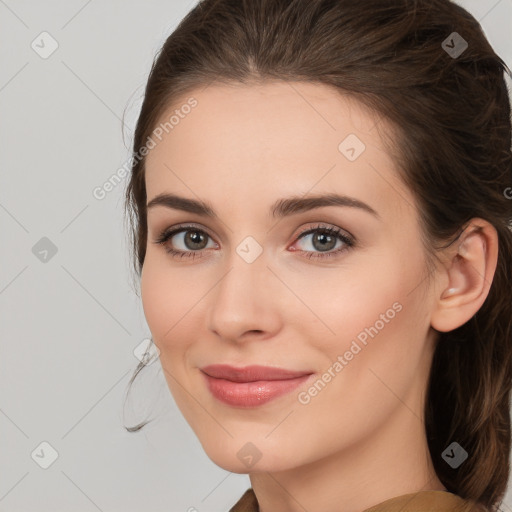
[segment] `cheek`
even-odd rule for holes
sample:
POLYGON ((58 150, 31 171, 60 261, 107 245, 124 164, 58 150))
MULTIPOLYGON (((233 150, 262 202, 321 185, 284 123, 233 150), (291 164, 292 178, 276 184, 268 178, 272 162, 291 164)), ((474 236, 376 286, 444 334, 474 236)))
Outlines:
POLYGON ((359 257, 354 265, 332 274, 328 288, 317 288, 313 295, 315 301, 309 304, 321 319, 321 330, 316 326, 318 334, 311 338, 316 340, 317 348, 327 355, 326 363, 333 362, 342 356, 352 368, 350 372, 367 372, 369 366, 385 367, 387 373, 402 362, 413 361, 421 356, 424 340, 429 327, 428 314, 428 302, 423 294, 426 281, 422 280, 426 270, 421 246, 412 243, 408 246, 391 245, 378 251, 371 251, 359 257), (350 362, 357 359, 356 365, 350 362))
POLYGON ((350 396, 357 402, 366 403, 369 396, 382 401, 387 397, 386 388, 379 379, 383 380, 392 389, 405 394, 408 386, 414 379, 424 361, 426 337, 429 327, 428 303, 424 294, 426 281, 421 280, 425 270, 423 257, 420 249, 416 247, 402 251, 390 250, 386 255, 384 251, 373 266, 364 265, 364 273, 354 272, 335 300, 329 301, 327 315, 335 333, 328 344, 319 340, 332 365, 341 355, 343 369, 337 385, 344 389, 350 389, 350 396))
POLYGON ((190 268, 185 270, 169 261, 168 256, 164 251, 151 250, 147 252, 141 275, 140 288, 144 314, 154 342, 159 349, 161 362, 169 371, 181 373, 183 368, 187 367, 186 360, 189 349, 201 333, 201 322, 204 318, 203 311, 209 297, 204 294, 215 284, 210 271, 190 268))
POLYGON ((140 283, 141 293, 141 297, 145 318, 154 338, 155 342, 160 338, 157 334, 160 329, 160 325, 163 320, 163 313, 165 308, 164 304, 170 295, 164 293, 165 283, 165 279, 163 279, 157 266, 156 266, 150 253, 146 253, 144 264, 142 270, 140 283))
POLYGON ((169 265, 164 262, 162 256, 148 251, 141 274, 141 298, 145 317, 152 334, 154 342, 160 349, 165 340, 172 339, 175 332, 179 327, 179 319, 185 315, 184 306, 190 303, 188 297, 191 293, 190 287, 183 286, 178 274, 172 271, 169 265))
POLYGON ((414 293, 410 293, 420 282, 419 276, 423 271, 420 260, 412 257, 408 258, 392 250, 376 252, 354 259, 354 264, 330 273, 328 277, 322 280, 322 285, 316 284, 308 296, 311 308, 330 330, 331 339, 352 337, 376 323, 380 326, 382 322, 397 317, 396 310, 400 308, 397 302, 404 306, 415 299, 414 293), (383 314, 385 319, 380 321, 383 314))
POLYGON ((141 275, 141 298, 145 317, 152 336, 153 341, 160 351, 160 361, 165 379, 174 398, 182 409, 187 407, 186 396, 182 396, 182 386, 189 387, 184 361, 190 337, 186 337, 185 329, 187 324, 193 303, 197 302, 192 293, 193 287, 188 287, 180 278, 179 273, 172 271, 169 265, 161 255, 147 252, 141 275))

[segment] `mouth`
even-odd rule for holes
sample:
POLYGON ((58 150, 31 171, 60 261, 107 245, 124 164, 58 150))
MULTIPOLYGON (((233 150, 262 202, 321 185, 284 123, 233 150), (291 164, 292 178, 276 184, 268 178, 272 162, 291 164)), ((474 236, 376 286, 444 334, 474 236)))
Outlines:
POLYGON ((218 400, 228 405, 246 408, 262 405, 281 396, 289 393, 308 380, 314 372, 307 371, 296 371, 279 368, 255 365, 242 368, 238 368, 227 365, 210 365, 200 369, 206 381, 207 386, 212 395, 218 400))

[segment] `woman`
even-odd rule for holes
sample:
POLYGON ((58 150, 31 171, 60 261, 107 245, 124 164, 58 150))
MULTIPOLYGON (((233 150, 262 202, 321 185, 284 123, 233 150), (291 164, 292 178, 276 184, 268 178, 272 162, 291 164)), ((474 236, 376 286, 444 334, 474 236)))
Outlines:
POLYGON ((133 169, 126 195, 135 261, 146 318, 172 395, 209 457, 223 469, 250 475, 251 486, 231 511, 497 510, 506 491, 511 447, 510 396, 512 377, 512 305, 510 300, 512 176, 510 105, 503 73, 506 67, 490 46, 475 18, 449 0, 205 0, 193 8, 167 40, 152 67, 135 133, 133 169))

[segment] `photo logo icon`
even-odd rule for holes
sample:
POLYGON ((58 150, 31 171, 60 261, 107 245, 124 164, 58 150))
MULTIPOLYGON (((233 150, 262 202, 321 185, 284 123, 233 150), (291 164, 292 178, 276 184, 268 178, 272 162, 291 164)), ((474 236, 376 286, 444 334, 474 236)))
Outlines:
POLYGON ((262 456, 262 452, 251 442, 247 442, 237 453, 237 457, 248 467, 252 467, 260 460, 262 456))
POLYGON ((32 248, 32 253, 43 263, 49 262, 58 251, 57 247, 50 239, 46 237, 42 237, 32 248))
POLYGON ((248 263, 252 263, 260 256, 263 251, 263 249, 259 243, 251 236, 248 236, 238 245, 236 251, 238 255, 248 263))
POLYGON ((151 365, 154 361, 158 359, 160 355, 160 351, 150 338, 146 338, 140 343, 136 346, 133 352, 134 356, 141 362, 145 364, 146 366, 151 365))
POLYGON ((338 149, 349 161, 353 162, 365 151, 366 147, 364 143, 354 134, 350 134, 339 144, 338 149))
POLYGON ((461 445, 456 442, 452 442, 442 453, 442 457, 452 468, 456 469, 468 458, 468 454, 461 445))
POLYGON ((468 43, 461 35, 456 32, 452 32, 442 43, 442 48, 454 59, 458 58, 468 47, 468 43))
POLYGON ((47 59, 56 51, 59 46, 58 42, 47 32, 43 31, 33 40, 31 44, 31 48, 43 59, 47 59))
POLYGON ((31 454, 32 459, 43 469, 48 469, 57 459, 59 455, 57 451, 47 442, 43 441, 35 448, 31 454))

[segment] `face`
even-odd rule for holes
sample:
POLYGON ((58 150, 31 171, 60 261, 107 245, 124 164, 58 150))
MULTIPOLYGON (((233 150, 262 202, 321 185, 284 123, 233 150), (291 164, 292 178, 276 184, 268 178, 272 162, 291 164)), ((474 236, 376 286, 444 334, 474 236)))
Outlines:
MULTIPOLYGON (((148 211, 148 244, 140 281, 144 311, 172 396, 209 456, 217 465, 234 472, 285 470, 369 443, 395 419, 422 415, 423 401, 433 348, 429 317, 432 304, 415 200, 399 179, 397 169, 385 150, 379 133, 392 128, 355 100, 321 84, 270 82, 260 85, 214 85, 195 91, 162 115, 163 123, 192 96, 197 102, 150 150, 145 164, 148 211), (227 372, 215 374, 210 365, 229 365, 241 370, 253 365, 288 370, 294 374, 227 372), (211 215, 190 207, 189 202, 153 199, 167 194, 207 204, 211 215), (339 196, 338 200, 321 200, 325 195, 339 196)), ((403 431, 395 428, 390 435, 403 436, 403 431)))

